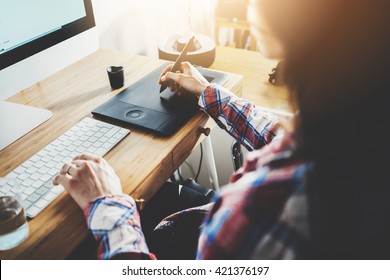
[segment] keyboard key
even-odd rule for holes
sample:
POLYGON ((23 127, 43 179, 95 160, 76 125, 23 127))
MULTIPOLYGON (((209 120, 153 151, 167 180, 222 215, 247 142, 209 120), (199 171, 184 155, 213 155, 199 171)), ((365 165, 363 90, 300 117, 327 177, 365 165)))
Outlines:
POLYGON ((43 160, 41 159, 47 155, 49 151, 48 151, 44 149, 43 149, 39 151, 36 155, 40 157, 39 160, 43 160))
POLYGON ((37 171, 42 174, 47 174, 47 173, 50 169, 48 167, 44 166, 37 171))
POLYGON ((94 133, 93 131, 87 131, 89 132, 85 133, 85 136, 91 137, 94 133))
POLYGON ((84 142, 81 146, 86 148, 90 147, 93 143, 89 142, 84 142))
POLYGON ((48 175, 50 174, 44 174, 41 178, 40 176, 40 181, 45 182, 46 182, 51 179, 52 176, 48 175))
POLYGON ((79 152, 75 151, 71 152, 69 155, 71 158, 72 159, 80 154, 79 152))
POLYGON ((63 157, 67 157, 69 155, 69 151, 65 150, 63 150, 59 155, 63 157))
POLYGON ((10 173, 6 176, 6 177, 10 179, 16 179, 18 175, 17 173, 12 172, 10 173))
POLYGON ((33 217, 35 217, 41 210, 41 209, 33 205, 31 206, 27 209, 27 212, 28 216, 33 217))
POLYGON ((112 146, 111 145, 110 143, 104 143, 102 146, 103 147, 101 148, 108 149, 112 146))
POLYGON ((97 132, 96 134, 95 132, 95 137, 100 138, 104 135, 102 132, 97 132))
POLYGON ((49 168, 54 168, 52 167, 56 166, 57 163, 53 160, 49 161, 48 164, 47 162, 45 166, 49 168))
POLYGON ((2 186, 0 190, 1 190, 3 195, 7 194, 11 189, 12 187, 11 186, 7 184, 8 185, 2 186))
POLYGON ((32 186, 35 190, 39 188, 44 182, 38 180, 34 182, 32 186))
POLYGON ((104 154, 108 151, 106 150, 108 149, 100 148, 96 150, 95 153, 96 155, 101 156, 106 155, 104 154))
POLYGON ((42 199, 38 200, 35 204, 36 207, 37 205, 37 207, 42 209, 46 207, 50 202, 44 199, 42 199))
POLYGON ((35 182, 31 179, 29 178, 27 179, 20 184, 25 187, 29 187, 33 185, 32 184, 35 182))
POLYGON ((34 181, 38 180, 38 179, 43 175, 37 172, 36 172, 30 176, 30 179, 34 181))
POLYGON ((30 201, 24 200, 23 200, 22 204, 25 209, 29 208, 32 204, 30 201))
POLYGON ((33 164, 33 162, 29 160, 30 161, 26 161, 26 162, 22 164, 22 167, 27 168, 27 169, 31 167, 33 164))
POLYGON ((96 148, 92 146, 90 147, 86 150, 86 152, 94 154, 95 153, 96 153, 97 148, 96 148))
POLYGON ((115 128, 112 128, 109 132, 105 134, 107 137, 111 137, 116 134, 119 129, 115 128))
POLYGON ((102 146, 104 144, 102 142, 98 141, 94 143, 93 146, 94 147, 98 148, 102 146))
POLYGON ((26 180, 29 176, 29 174, 27 173, 23 173, 21 174, 16 178, 19 179, 21 181, 22 181, 26 180))
POLYGON ((51 201, 54 200, 57 196, 57 195, 50 191, 48 192, 44 195, 44 199, 49 200, 47 201, 51 201))
POLYGON ((36 162, 41 158, 37 155, 32 156, 29 160, 29 161, 36 162))
POLYGON ((49 170, 48 173, 50 175, 53 177, 54 175, 58 174, 60 170, 55 168, 53 168, 49 170))
POLYGON ((77 147, 81 145, 82 143, 82 141, 78 140, 74 141, 73 144, 77 147))
POLYGON ((51 192, 55 194, 59 194, 63 192, 64 191, 64 187, 60 185, 56 186, 54 186, 51 188, 51 192))
POLYGON ((32 194, 32 193, 37 189, 32 186, 31 186, 27 188, 22 192, 28 196, 32 194))
POLYGON ((31 174, 33 174, 37 172, 39 170, 35 167, 32 166, 30 167, 26 170, 26 173, 31 174))
POLYGON ((71 152, 75 150, 77 147, 75 145, 71 144, 72 145, 69 145, 66 149, 71 152))
POLYGON ((45 163, 41 161, 37 161, 34 165, 34 167, 38 168, 38 169, 42 168, 45 164, 45 163))
POLYGON ((20 166, 13 171, 13 172, 17 174, 21 174, 25 172, 26 168, 22 166, 20 166))
POLYGON ((34 193, 32 194, 29 196, 28 196, 27 200, 33 203, 37 201, 40 197, 38 194, 34 193))
POLYGON ((42 196, 48 192, 50 188, 46 187, 47 186, 43 186, 39 188, 36 192, 38 195, 42 196))
POLYGON ((76 150, 76 152, 81 153, 85 152, 85 148, 83 147, 78 147, 76 150))
POLYGON ((44 156, 41 160, 46 163, 50 161, 52 157, 49 156, 49 155, 45 155, 47 156, 44 156))

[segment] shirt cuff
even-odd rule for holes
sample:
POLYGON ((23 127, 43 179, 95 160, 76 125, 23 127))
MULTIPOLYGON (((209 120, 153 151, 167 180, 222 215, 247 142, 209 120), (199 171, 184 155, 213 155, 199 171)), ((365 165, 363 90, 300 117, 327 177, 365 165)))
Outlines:
POLYGON ((213 102, 215 102, 216 98, 217 98, 216 93, 220 86, 217 84, 212 83, 203 91, 199 99, 198 104, 199 105, 201 109, 206 110, 209 104, 213 102))
POLYGON ((150 254, 141 229, 139 215, 137 211, 136 204, 133 198, 124 194, 119 195, 110 195, 99 198, 90 203, 84 210, 84 214, 86 218, 88 227, 91 232, 99 244, 98 258, 105 259, 112 259, 116 254, 127 253, 133 253, 149 255, 150 254))
POLYGON ((212 83, 203 91, 199 99, 198 104, 202 110, 203 110, 215 119, 217 119, 225 107, 232 98, 236 97, 232 92, 225 88, 217 84, 212 83))

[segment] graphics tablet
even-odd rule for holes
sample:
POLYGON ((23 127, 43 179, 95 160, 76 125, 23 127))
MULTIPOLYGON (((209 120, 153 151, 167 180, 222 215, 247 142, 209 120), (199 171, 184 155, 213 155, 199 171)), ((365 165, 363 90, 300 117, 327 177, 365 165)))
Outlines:
MULTIPOLYGON (((92 114, 98 118, 118 121, 130 124, 156 132, 160 135, 164 136, 168 136, 174 133, 199 111, 198 102, 194 97, 188 94, 183 97, 179 97, 175 95, 168 89, 159 94, 160 86, 157 82, 161 73, 167 65, 163 65, 128 87, 108 101, 92 111, 92 114)), ((229 79, 227 74, 206 69, 200 68, 199 70, 206 79, 211 82, 223 85, 229 79)))

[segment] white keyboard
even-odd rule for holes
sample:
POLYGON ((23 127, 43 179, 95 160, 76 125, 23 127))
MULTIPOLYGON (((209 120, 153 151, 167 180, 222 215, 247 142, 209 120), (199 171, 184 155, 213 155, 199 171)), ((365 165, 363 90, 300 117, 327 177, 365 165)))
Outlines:
MULTIPOLYGON (((109 151, 127 135, 131 132, 126 129, 96 120, 89 118, 85 118, 72 128, 31 157, 7 175, 4 177, 16 179, 19 183, 24 205, 28 217, 33 218, 39 213, 64 191, 63 186, 53 186, 52 181, 59 171, 63 164, 70 161, 76 156, 82 153, 87 152, 100 156, 104 156, 109 151)), ((16 192, 11 180, 9 185, 3 186, 0 190, 0 196, 8 195, 16 192)))

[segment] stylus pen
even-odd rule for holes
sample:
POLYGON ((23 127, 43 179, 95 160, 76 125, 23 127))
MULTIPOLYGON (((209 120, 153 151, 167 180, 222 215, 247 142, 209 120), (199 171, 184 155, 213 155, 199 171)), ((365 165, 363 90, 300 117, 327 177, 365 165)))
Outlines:
MULTIPOLYGON (((184 48, 175 62, 171 70, 169 71, 175 73, 180 70, 181 64, 185 59, 185 58, 195 39, 195 38, 193 35, 191 38, 185 46, 184 48)), ((169 83, 170 82, 165 82, 161 84, 160 93, 161 93, 168 87, 169 83)))

